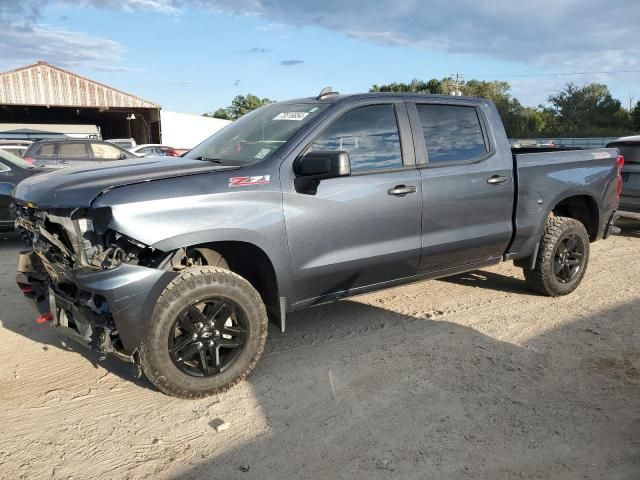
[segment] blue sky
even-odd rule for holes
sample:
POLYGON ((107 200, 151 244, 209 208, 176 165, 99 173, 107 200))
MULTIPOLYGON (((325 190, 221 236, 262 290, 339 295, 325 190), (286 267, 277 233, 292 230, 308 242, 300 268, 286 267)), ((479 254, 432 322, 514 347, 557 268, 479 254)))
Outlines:
POLYGON ((459 71, 467 78, 510 80, 514 94, 526 105, 536 105, 569 80, 579 84, 589 81, 607 82, 615 96, 627 104, 629 95, 640 97, 640 71, 637 27, 625 18, 638 18, 638 5, 631 2, 598 2, 570 0, 543 1, 533 0, 524 7, 505 1, 418 2, 410 0, 337 2, 239 0, 224 2, 201 0, 134 0, 26 1, 0 0, 0 19, 10 26, 0 34, 0 68, 9 70, 41 59, 161 104, 166 109, 200 114, 229 104, 234 95, 250 93, 278 100, 315 94, 327 84, 344 93, 366 91, 372 84, 444 77, 459 71), (557 76, 553 73, 592 72, 585 75, 557 76))

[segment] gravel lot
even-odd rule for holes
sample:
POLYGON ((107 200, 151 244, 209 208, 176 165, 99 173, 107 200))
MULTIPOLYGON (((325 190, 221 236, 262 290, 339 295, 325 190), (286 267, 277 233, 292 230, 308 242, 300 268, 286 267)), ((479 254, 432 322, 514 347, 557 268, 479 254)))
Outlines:
POLYGON ((158 393, 143 379, 134 381, 132 368, 111 358, 97 364, 97 356, 66 344, 56 332, 33 322, 34 314, 14 285, 14 266, 20 243, 14 235, 0 236, 0 478, 205 478, 212 479, 389 478, 502 479, 525 478, 582 479, 640 479, 640 233, 629 230, 620 236, 593 245, 591 263, 583 285, 571 296, 550 300, 527 291, 520 271, 509 263, 440 281, 421 282, 312 309, 289 317, 286 335, 271 328, 266 352, 253 376, 226 394, 199 401, 180 401, 158 393), (222 420, 230 427, 219 433, 214 427, 222 420))

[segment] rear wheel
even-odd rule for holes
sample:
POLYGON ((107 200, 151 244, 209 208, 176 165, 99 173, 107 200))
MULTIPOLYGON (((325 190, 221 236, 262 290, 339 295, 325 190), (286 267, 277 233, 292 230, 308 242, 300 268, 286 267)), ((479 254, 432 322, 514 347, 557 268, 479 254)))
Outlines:
POLYGON ((573 218, 563 217, 549 217, 546 224, 544 234, 541 240, 534 270, 524 269, 525 279, 530 286, 542 294, 550 296, 559 296, 568 294, 577 288, 584 276, 589 261, 590 244, 588 234, 583 224, 573 218))
POLYGON ((225 269, 212 267, 192 267, 184 271, 170 283, 159 297, 148 332, 140 348, 140 359, 145 376, 164 393, 181 398, 199 398, 226 390, 246 377, 255 367, 264 349, 267 333, 267 316, 265 307, 258 293, 245 279, 225 269))

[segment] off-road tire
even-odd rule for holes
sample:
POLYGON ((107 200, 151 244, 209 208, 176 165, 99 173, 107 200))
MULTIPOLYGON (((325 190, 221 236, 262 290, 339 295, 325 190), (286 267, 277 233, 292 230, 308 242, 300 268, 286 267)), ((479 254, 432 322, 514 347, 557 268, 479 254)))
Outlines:
POLYGON ((139 349, 140 364, 145 375, 161 392, 171 396, 188 399, 196 399, 225 391, 244 379, 254 369, 264 350, 267 334, 267 315, 265 306, 259 294, 247 280, 230 271, 219 267, 199 266, 183 270, 165 289, 159 297, 145 337, 139 349), (211 377, 193 377, 179 370, 171 359, 168 348, 168 339, 177 316, 182 311, 190 305, 210 296, 218 296, 230 299, 242 309, 248 324, 248 334, 245 346, 238 358, 225 370, 211 377))
POLYGON ((547 220, 540 244, 534 270, 524 267, 525 279, 529 286, 543 295, 556 297, 569 294, 576 289, 583 279, 589 260, 589 237, 585 227, 581 222, 572 218, 555 216, 550 216, 547 220), (576 235, 583 241, 584 249, 582 263, 575 277, 566 283, 559 282, 554 271, 554 265, 555 255, 560 243, 571 235, 576 235))

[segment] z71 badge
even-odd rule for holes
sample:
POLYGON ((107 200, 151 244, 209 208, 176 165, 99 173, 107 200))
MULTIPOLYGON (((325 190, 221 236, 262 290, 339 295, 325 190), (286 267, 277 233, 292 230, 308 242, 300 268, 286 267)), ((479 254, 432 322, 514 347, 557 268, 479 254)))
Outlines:
POLYGON ((269 184, 270 182, 270 175, 261 175, 259 176, 251 176, 231 177, 229 180, 229 187, 236 187, 256 185, 269 184))

